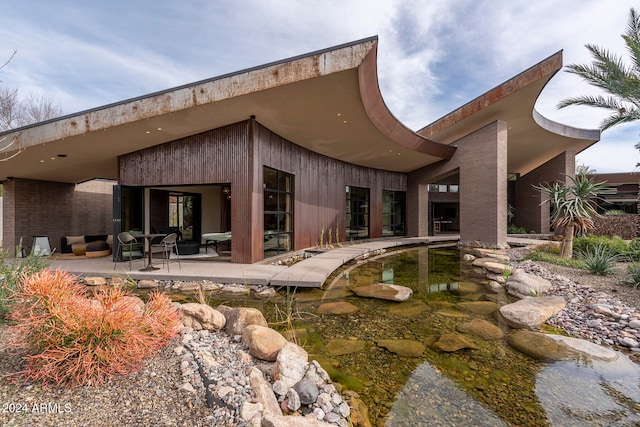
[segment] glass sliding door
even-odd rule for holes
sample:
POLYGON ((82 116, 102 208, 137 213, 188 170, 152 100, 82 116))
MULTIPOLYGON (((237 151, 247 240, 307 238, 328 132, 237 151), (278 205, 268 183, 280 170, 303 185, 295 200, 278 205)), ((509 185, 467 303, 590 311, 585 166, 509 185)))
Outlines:
POLYGON ((347 239, 352 240, 365 239, 369 238, 369 216, 370 194, 369 188, 365 188, 350 186, 346 186, 346 235, 347 239))
POLYGON ((263 173, 264 207, 264 258, 275 256, 282 253, 291 251, 293 243, 293 175, 264 166, 263 173))

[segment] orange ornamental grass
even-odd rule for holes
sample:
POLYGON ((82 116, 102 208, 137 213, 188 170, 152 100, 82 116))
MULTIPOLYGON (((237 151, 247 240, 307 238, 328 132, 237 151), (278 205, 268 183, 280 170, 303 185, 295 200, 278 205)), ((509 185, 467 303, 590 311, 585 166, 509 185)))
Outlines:
POLYGON ((119 286, 103 287, 91 292, 73 275, 64 271, 47 269, 29 276, 23 276, 13 296, 11 318, 15 321, 16 345, 25 352, 26 368, 17 374, 28 380, 57 384, 67 383, 71 385, 100 384, 113 375, 129 373, 139 367, 142 361, 163 346, 178 333, 181 324, 179 315, 168 297, 160 293, 152 293, 144 307, 138 298, 133 297, 119 286))

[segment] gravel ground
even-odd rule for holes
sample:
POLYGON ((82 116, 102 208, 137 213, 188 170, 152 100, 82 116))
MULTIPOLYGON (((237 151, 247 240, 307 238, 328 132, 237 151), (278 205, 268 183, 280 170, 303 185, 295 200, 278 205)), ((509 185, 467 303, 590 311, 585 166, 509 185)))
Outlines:
POLYGON ((627 272, 626 273, 627 263, 617 263, 611 274, 604 276, 595 275, 585 270, 575 269, 544 262, 536 262, 551 273, 563 276, 578 284, 590 287, 606 293, 616 298, 629 307, 636 308, 640 308, 640 288, 636 289, 632 285, 628 283, 627 272))
MULTIPOLYGON (((86 386, 73 388, 63 387, 51 387, 44 389, 39 385, 25 384, 13 385, 5 378, 0 379, 0 426, 89 426, 93 427, 106 426, 216 426, 212 410, 208 408, 204 399, 197 401, 195 395, 178 389, 179 385, 183 382, 180 370, 180 357, 172 351, 180 343, 175 339, 160 351, 156 356, 146 361, 140 370, 125 376, 116 377, 99 387, 86 386)), ((0 372, 5 373, 15 372, 20 369, 19 360, 15 352, 4 345, 8 339, 6 329, 2 328, 0 332, 0 372)))

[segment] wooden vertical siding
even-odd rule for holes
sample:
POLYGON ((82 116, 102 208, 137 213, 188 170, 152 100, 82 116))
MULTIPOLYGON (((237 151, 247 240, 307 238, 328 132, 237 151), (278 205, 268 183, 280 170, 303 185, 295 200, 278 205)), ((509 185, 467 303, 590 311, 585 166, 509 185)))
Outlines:
MULTIPOLYGON (((406 174, 362 167, 327 157, 305 149, 280 137, 258 123, 256 131, 256 141, 259 147, 260 158, 255 162, 261 162, 261 166, 268 166, 294 175, 295 194, 294 211, 294 249, 301 249, 315 245, 319 238, 322 227, 332 229, 334 237, 338 227, 341 239, 345 239, 345 206, 346 200, 345 189, 346 185, 370 188, 370 238, 382 237, 382 190, 406 191, 406 174)), ((259 168, 259 182, 262 183, 262 168, 259 168)))
POLYGON ((345 238, 345 185, 370 188, 370 238, 382 237, 382 190, 406 191, 407 175, 353 165, 312 152, 282 138, 253 120, 249 120, 125 155, 120 158, 120 181, 122 185, 143 186, 230 183, 232 191, 231 205, 233 238, 232 243, 232 262, 249 263, 261 260, 263 255, 263 167, 267 166, 294 175, 294 250, 314 246, 319 239, 321 228, 339 230, 341 238, 345 238))
POLYGON ((233 232, 231 261, 238 263, 250 263, 256 261, 252 256, 251 239, 251 221, 246 220, 252 216, 252 179, 249 167, 249 159, 248 122, 245 121, 128 154, 120 157, 120 184, 136 186, 186 185, 224 183, 230 183, 232 192, 231 205, 232 218, 231 223, 233 232))

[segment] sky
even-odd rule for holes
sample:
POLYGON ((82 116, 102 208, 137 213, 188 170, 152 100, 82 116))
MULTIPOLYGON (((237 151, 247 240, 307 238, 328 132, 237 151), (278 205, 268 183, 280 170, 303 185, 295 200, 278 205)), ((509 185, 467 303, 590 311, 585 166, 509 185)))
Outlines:
MULTIPOLYGON (((565 64, 589 64, 592 59, 585 44, 599 45, 624 58, 628 55, 621 35, 625 32, 631 7, 640 10, 640 2, 627 0, 265 0, 224 1, 220 0, 120 0, 100 1, 0 0, 0 49, 0 65, 17 49, 15 57, 0 72, 0 85, 18 89, 19 97, 44 96, 61 105, 65 115, 123 100, 378 35, 378 70, 381 93, 391 113, 414 131, 421 128, 562 49, 565 64)), ((608 112, 588 107, 555 108, 564 98, 599 93, 597 89, 564 70, 557 73, 539 97, 536 108, 545 118, 589 130, 598 128, 608 112)), ((622 125, 603 132, 601 140, 578 156, 576 162, 602 173, 633 171, 640 155, 633 145, 640 141, 640 122, 622 125)))

